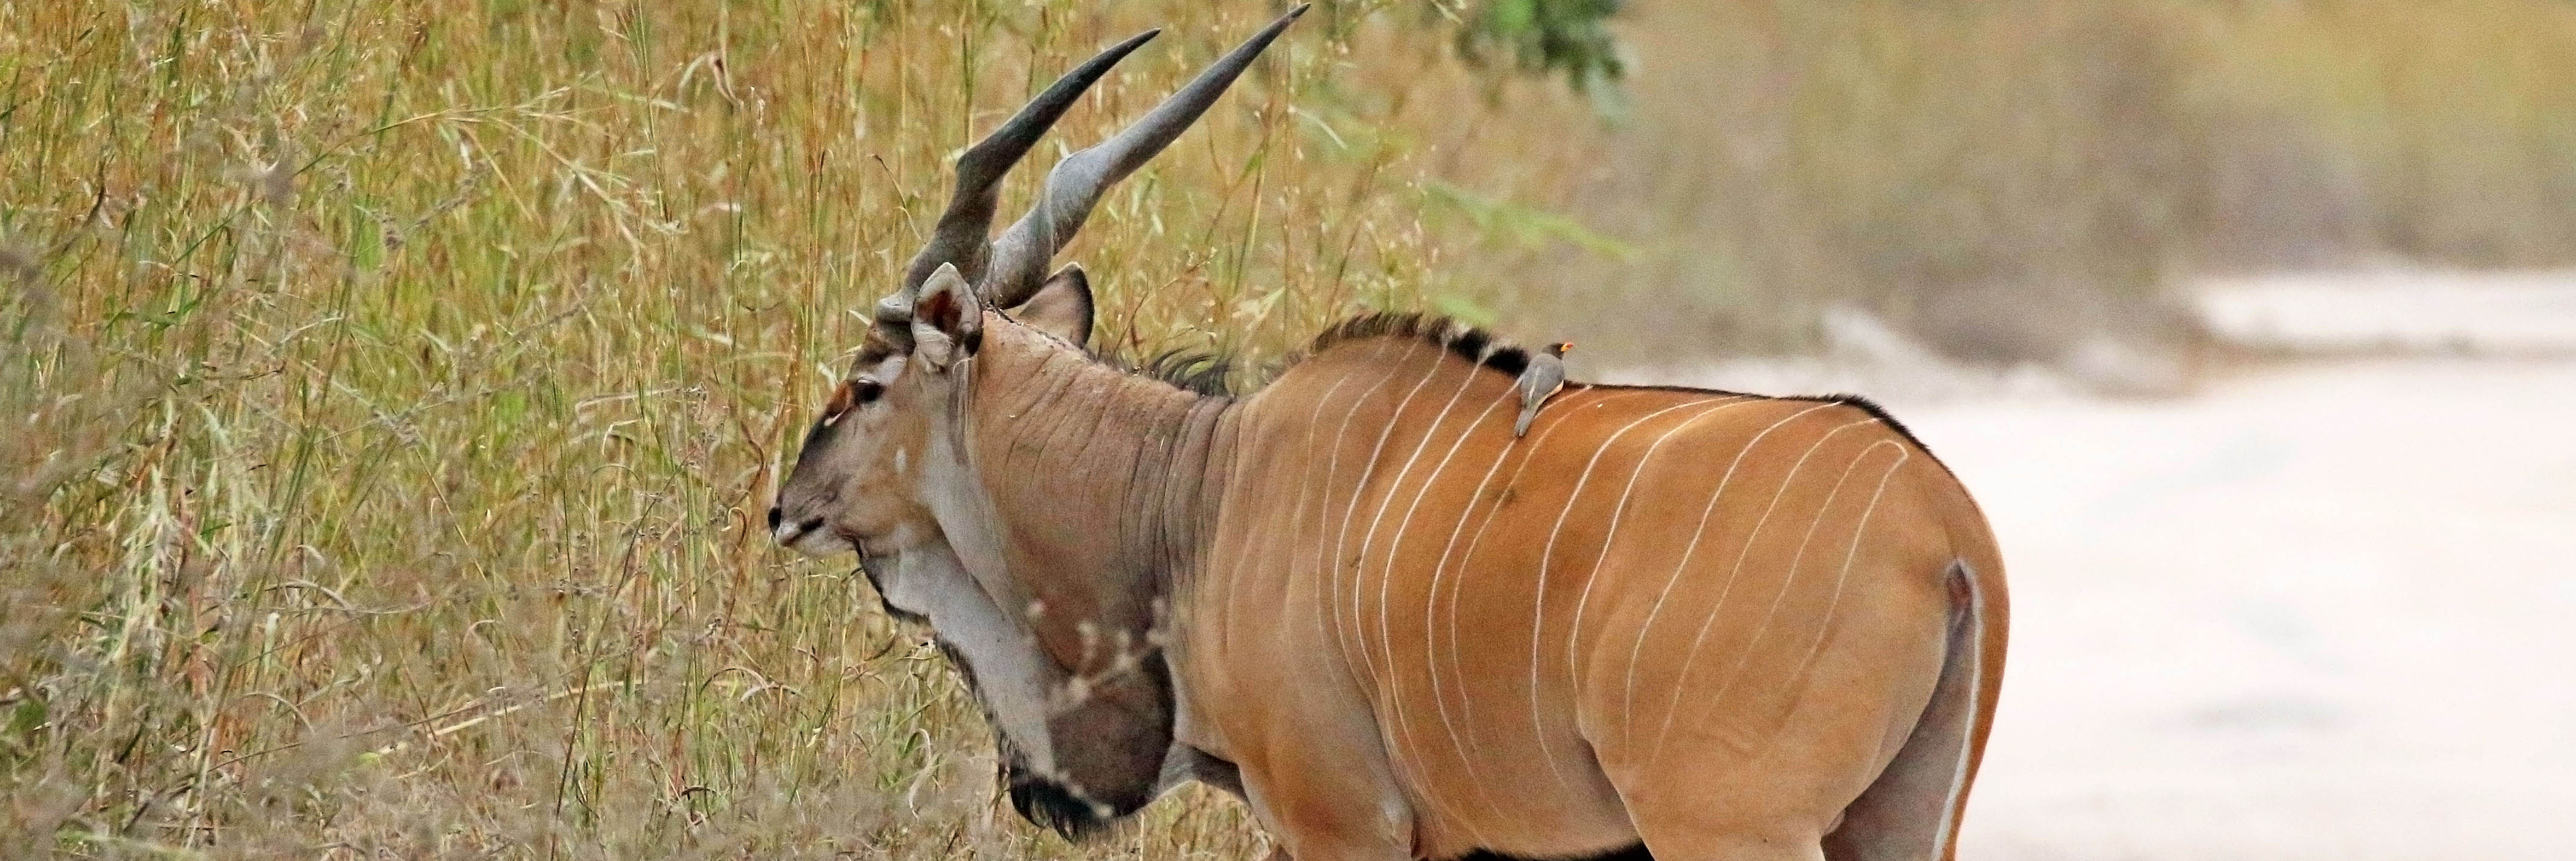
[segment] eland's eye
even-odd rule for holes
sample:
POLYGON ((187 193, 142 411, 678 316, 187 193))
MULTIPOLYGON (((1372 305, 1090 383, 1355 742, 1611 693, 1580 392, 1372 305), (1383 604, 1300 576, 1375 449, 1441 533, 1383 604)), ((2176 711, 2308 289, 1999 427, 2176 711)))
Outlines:
POLYGON ((857 407, 876 400, 883 394, 884 384, 870 377, 861 377, 845 381, 836 386, 823 412, 820 424, 824 427, 833 426, 849 412, 857 407))

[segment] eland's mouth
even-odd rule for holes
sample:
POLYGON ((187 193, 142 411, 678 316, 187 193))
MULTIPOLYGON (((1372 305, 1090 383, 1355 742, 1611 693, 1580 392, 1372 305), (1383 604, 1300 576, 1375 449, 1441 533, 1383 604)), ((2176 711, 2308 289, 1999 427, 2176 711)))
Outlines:
POLYGON ((773 517, 772 537, 778 546, 814 557, 822 557, 859 549, 859 542, 826 525, 824 518, 813 518, 783 522, 773 517))

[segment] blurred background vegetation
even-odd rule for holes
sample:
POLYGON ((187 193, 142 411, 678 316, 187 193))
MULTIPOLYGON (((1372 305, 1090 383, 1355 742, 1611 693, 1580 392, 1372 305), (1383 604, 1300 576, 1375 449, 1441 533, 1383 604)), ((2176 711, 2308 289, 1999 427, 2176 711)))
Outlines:
MULTIPOLYGON (((0 857, 1246 857, 1260 848, 1238 807, 1195 791, 1099 846, 1066 847, 993 805, 983 725, 917 634, 891 626, 849 571, 773 554, 755 524, 791 442, 861 322, 945 200, 947 160, 1073 61, 1147 25, 1167 32, 1100 87, 1013 180, 1005 206, 1024 199, 1053 157, 1106 135, 1279 10, 1268 2, 576 2, 373 0, 287 4, 0 0, 0 653, 0 857)), ((2195 337, 2175 291, 2196 274, 2407 259, 2471 266, 2563 265, 2576 255, 2576 12, 2564 2, 1681 0, 1340 0, 1320 6, 1200 127, 1112 196, 1067 257, 1095 273, 1108 353, 1211 346, 1270 363, 1334 318, 1364 308, 1432 308, 1635 363, 1813 349, 1826 311, 1861 307, 1954 357, 2046 364, 2088 338, 2180 350, 2195 337)))
POLYGON ((1861 307, 1955 358, 2052 363, 2085 338, 2110 338, 2164 350, 2196 337, 2174 294, 2195 276, 2261 270, 2367 266, 2395 260, 2458 267, 2562 266, 2576 260, 2576 5, 2550 0, 2052 0, 1673 3, 1637 1, 1612 20, 1629 56, 1626 110, 1561 198, 1528 191, 1632 249, 1624 258, 1562 250, 1517 287, 1535 310, 1645 361, 1672 356, 1813 349, 1820 314, 1837 306, 1861 307), (1669 322, 1642 328, 1602 307, 1643 303, 1669 322))

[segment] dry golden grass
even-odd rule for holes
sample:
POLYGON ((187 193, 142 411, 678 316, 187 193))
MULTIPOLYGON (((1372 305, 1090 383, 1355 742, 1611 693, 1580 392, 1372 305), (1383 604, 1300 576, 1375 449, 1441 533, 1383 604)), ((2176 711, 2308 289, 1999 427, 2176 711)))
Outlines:
MULTIPOLYGON (((892 626, 847 567, 786 559, 753 524, 836 359, 945 199, 947 159, 1073 61, 1146 25, 1168 29, 1070 115, 1055 139, 1075 147, 1100 139, 1276 12, 1267 3, 829 2, 563 4, 450 0, 294 4, 0 0, 0 276, 10 284, 0 337, 0 492, 0 857, 1228 857, 1259 849, 1238 806, 1197 791, 1159 805, 1125 834, 1078 849, 1034 832, 996 804, 982 720, 918 634, 892 626)), ((1111 196, 1074 249, 1103 292, 1104 344, 1119 354, 1203 344, 1270 358, 1350 310, 1442 301, 1472 309, 1472 267, 1438 249, 1477 246, 1479 223, 1422 191, 1428 170, 1476 179, 1454 153, 1501 109, 1416 11, 1343 3, 1310 16, 1197 130, 1111 196)), ((1005 199, 1020 201, 1062 149, 1042 147, 1005 199)))

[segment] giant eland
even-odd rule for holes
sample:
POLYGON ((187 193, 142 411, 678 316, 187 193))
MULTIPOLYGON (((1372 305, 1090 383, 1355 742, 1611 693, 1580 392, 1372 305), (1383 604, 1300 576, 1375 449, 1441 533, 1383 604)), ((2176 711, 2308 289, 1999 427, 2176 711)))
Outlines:
POLYGON ((2003 670, 2007 609, 2002 567, 1986 522, 1959 482, 1897 423, 1857 397, 1792 398, 1567 382, 1517 435, 1530 352, 1443 319, 1376 314, 1335 325, 1277 377, 1246 396, 1209 395, 1099 361, 1086 348, 1095 310, 1081 269, 1047 270, 1107 188, 1174 140, 1304 9, 1271 24, 1125 131, 1061 161, 1026 216, 990 239, 1000 179, 1089 86, 1154 33, 1127 40, 1077 67, 959 158, 954 195, 814 424, 769 516, 778 543, 815 556, 852 551, 892 612, 928 623, 993 723, 1009 798, 1031 820, 1077 836, 1138 810, 1171 785, 1194 778, 1234 791, 1295 861, 1597 856, 1641 851, 1663 859, 1948 859, 1980 757, 2003 670))

